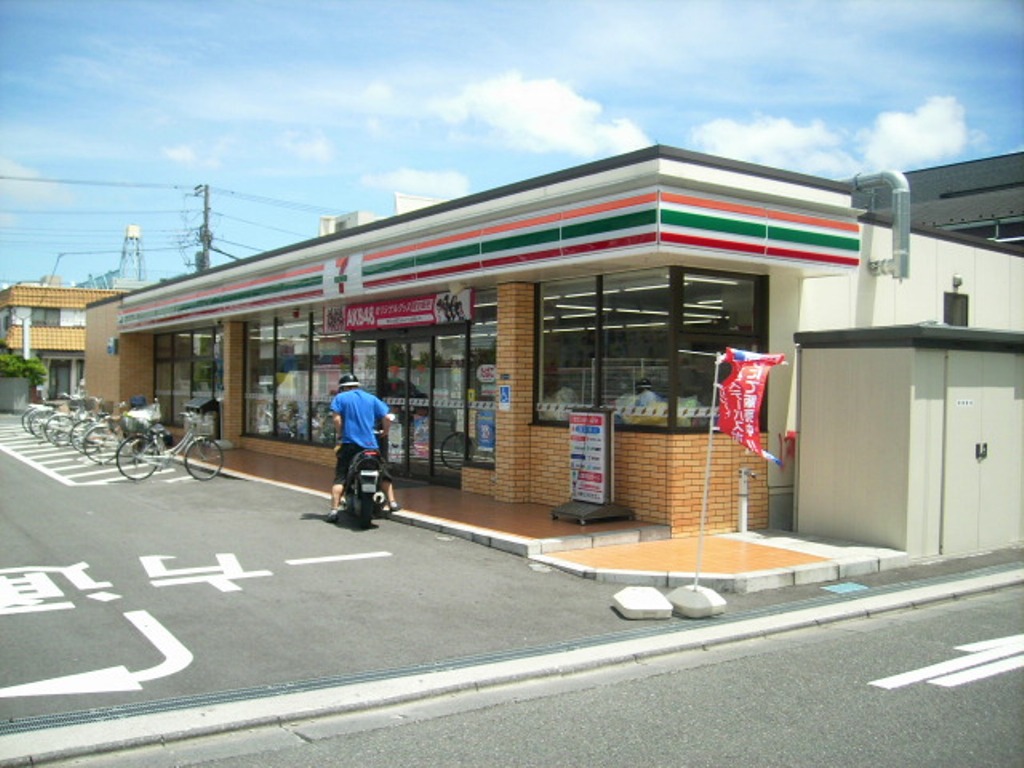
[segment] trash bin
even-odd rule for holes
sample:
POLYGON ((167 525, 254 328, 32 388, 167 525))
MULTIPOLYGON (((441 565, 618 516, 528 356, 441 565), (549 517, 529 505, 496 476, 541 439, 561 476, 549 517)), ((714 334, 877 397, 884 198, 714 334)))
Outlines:
POLYGON ((196 430, 197 434, 219 439, 219 405, 216 399, 208 397, 197 397, 186 402, 184 408, 196 417, 196 430))

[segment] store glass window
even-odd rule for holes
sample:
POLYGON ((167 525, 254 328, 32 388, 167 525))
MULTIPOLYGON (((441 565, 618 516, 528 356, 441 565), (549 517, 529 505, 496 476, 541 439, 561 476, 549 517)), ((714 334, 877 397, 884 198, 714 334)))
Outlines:
POLYGON ((248 434, 271 436, 274 431, 274 383, 275 321, 271 318, 247 323, 246 359, 245 430, 248 434))
POLYGON ((223 370, 223 362, 220 356, 219 336, 214 328, 157 335, 154 340, 154 394, 161 406, 162 421, 169 424, 182 425, 182 415, 188 402, 198 397, 215 398, 224 390, 219 372, 223 370))
POLYGON ((564 421, 572 407, 595 405, 597 388, 597 277, 550 282, 542 285, 540 291, 540 361, 537 414, 540 421, 564 421))
MULTIPOLYGON (((716 357, 730 347, 762 352, 764 333, 764 278, 737 275, 685 272, 682 282, 682 324, 679 330, 678 362, 678 427, 707 430, 713 396, 716 357)), ((724 363, 718 371, 719 383, 730 374, 730 366, 724 363)))
POLYGON ((668 426, 669 367, 671 296, 669 273, 667 268, 609 275, 602 279, 601 346, 602 404, 615 409, 617 419, 623 424, 668 426))
POLYGON ((467 395, 468 415, 467 434, 470 438, 471 453, 469 457, 472 462, 493 465, 495 460, 496 434, 497 375, 496 364, 497 334, 497 290, 489 289, 475 292, 474 320, 471 329, 467 395))
MULTIPOLYGON (((370 339, 363 339, 355 342, 353 346, 351 371, 359 381, 362 388, 382 398, 385 396, 380 390, 377 379, 378 347, 376 340, 370 339)), ((346 366, 343 372, 351 370, 346 366)))
MULTIPOLYGON (((571 408, 599 405, 613 409, 617 424, 625 426, 694 429, 708 428, 716 356, 730 346, 757 351, 764 348, 766 278, 667 267, 543 284, 540 289, 538 421, 565 421, 571 408)), ((721 380, 728 374, 728 365, 719 370, 721 380)))
POLYGON ((337 391, 337 383, 340 373, 351 369, 350 342, 348 335, 341 332, 323 335, 323 317, 314 316, 313 337, 312 413, 311 436, 312 442, 322 445, 333 445, 335 441, 334 425, 330 410, 330 404, 337 391))
POLYGON ((307 314, 296 318, 278 319, 275 349, 276 413, 275 436, 289 439, 308 440, 310 436, 309 421, 311 335, 311 316, 307 314))

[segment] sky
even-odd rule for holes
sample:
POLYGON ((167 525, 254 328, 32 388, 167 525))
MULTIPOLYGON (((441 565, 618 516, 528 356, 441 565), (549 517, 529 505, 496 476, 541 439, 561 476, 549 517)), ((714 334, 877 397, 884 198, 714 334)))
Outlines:
POLYGON ((213 267, 317 237, 320 217, 365 210, 382 217, 396 212, 396 194, 450 200, 659 143, 837 180, 877 170, 913 170, 1024 150, 1024 0, 432 0, 0 0, 0 286, 57 275, 69 286, 127 267, 129 276, 161 281, 193 270, 208 187, 213 267))

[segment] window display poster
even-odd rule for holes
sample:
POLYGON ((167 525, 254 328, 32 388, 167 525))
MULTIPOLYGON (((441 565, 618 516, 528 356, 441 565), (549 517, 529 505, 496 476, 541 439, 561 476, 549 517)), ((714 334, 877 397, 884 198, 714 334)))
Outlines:
POLYGON ((590 412, 578 411, 569 413, 570 443, 570 479, 572 500, 600 504, 608 503, 611 499, 610 470, 611 423, 607 412, 590 412))
POLYGON ((495 412, 492 410, 482 410, 477 413, 476 422, 476 431, 477 445, 480 451, 493 453, 495 449, 495 412))

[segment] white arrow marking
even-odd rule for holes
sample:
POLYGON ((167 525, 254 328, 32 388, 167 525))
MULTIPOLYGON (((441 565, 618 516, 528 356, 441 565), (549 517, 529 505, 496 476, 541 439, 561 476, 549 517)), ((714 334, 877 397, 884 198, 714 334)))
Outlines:
POLYGON ((1010 659, 997 665, 998 669, 990 670, 988 674, 978 674, 979 670, 973 670, 970 674, 962 671, 977 667, 982 667, 982 671, 993 662, 1024 653, 1024 635, 1017 635, 958 647, 955 650, 969 651, 970 655, 871 682, 868 684, 889 690, 924 681, 949 687, 996 674, 1019 667, 1023 662, 1009 664, 1010 659))
POLYGON ((141 682, 171 675, 187 667, 193 661, 193 655, 174 636, 146 611, 135 611, 123 614, 164 656, 164 661, 156 666, 132 673, 123 666, 119 666, 24 684, 0 689, 0 698, 108 692, 142 690, 141 682))

